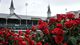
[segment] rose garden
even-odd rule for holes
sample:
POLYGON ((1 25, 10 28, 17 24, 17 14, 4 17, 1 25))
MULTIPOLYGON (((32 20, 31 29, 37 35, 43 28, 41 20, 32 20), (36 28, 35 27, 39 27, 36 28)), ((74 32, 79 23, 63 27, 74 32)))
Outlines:
POLYGON ((16 32, 13 30, 6 28, 1 28, 0 31, 0 45, 80 45, 80 18, 75 18, 75 15, 70 13, 68 14, 57 14, 57 16, 56 17, 58 18, 51 17, 50 19, 49 17, 49 21, 45 21, 39 20, 37 25, 33 25, 31 29, 26 29, 26 31, 18 30, 20 31, 16 32))

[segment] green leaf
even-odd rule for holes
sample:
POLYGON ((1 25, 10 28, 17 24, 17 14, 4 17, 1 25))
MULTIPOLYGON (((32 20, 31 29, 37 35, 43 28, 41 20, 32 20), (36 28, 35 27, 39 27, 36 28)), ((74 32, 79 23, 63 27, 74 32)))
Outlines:
POLYGON ((41 41, 42 37, 41 39, 40 33, 37 33, 37 35, 35 39, 34 39, 36 42, 41 41))
POLYGON ((49 29, 51 30, 55 28, 55 25, 53 23, 50 27, 49 25, 49 29))
POLYGON ((80 43, 78 44, 80 45, 80 43))
POLYGON ((63 25, 64 24, 64 20, 65 19, 61 20, 61 24, 63 25))
POLYGON ((77 38, 73 36, 70 38, 70 42, 71 41, 73 45, 76 45, 77 41, 77 38))

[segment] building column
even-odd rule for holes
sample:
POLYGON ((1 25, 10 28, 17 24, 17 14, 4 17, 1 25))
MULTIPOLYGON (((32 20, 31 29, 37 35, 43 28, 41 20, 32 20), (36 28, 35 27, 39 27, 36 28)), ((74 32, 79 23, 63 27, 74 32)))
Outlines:
POLYGON ((32 27, 34 24, 33 23, 33 19, 32 22, 32 27))
POLYGON ((26 26, 27 24, 27 19, 26 21, 26 26))
POLYGON ((7 17, 6 20, 6 26, 8 22, 7 23, 8 19, 7 17))
POLYGON ((21 18, 20 20, 20 26, 21 24, 21 18))
POLYGON ((28 29, 27 19, 26 21, 26 25, 27 29, 28 29))

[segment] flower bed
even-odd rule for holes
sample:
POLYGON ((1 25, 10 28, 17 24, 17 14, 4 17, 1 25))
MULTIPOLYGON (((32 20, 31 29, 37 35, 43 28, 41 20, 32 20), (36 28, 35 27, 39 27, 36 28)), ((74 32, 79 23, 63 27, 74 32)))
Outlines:
POLYGON ((80 18, 74 18, 74 14, 63 14, 65 15, 61 14, 58 14, 57 17, 57 19, 56 19, 52 17, 49 19, 49 22, 45 22, 41 20, 39 20, 37 25, 32 26, 32 29, 28 29, 24 32, 20 30, 17 32, 18 33, 12 31, 11 29, 5 28, 0 29, 0 45, 80 45, 80 38, 79 40, 80 36, 80 18))

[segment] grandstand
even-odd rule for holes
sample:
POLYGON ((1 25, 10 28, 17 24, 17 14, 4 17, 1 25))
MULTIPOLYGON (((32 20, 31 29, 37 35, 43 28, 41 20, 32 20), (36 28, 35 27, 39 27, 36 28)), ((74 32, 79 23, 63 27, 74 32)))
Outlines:
MULTIPOLYGON (((10 8, 9 8, 10 10, 10 14, 8 14, 0 13, 0 27, 5 27, 13 29, 24 29, 31 28, 32 25, 36 25, 39 19, 41 19, 45 21, 46 21, 47 17, 39 17, 33 16, 23 15, 19 15, 14 12, 15 9, 13 4, 13 0, 11 0, 10 8)), ((50 6, 48 6, 48 11, 47 12, 49 18, 51 15, 50 6)))
POLYGON ((4 14, 0 13, 0 27, 6 27, 7 26, 9 28, 14 28, 12 29, 19 28, 17 29, 23 28, 23 29, 27 27, 28 25, 29 29, 32 25, 36 25, 39 19, 46 20, 46 18, 44 17, 37 17, 37 18, 32 16, 28 16, 20 15, 13 14, 13 15, 8 14, 4 14))

